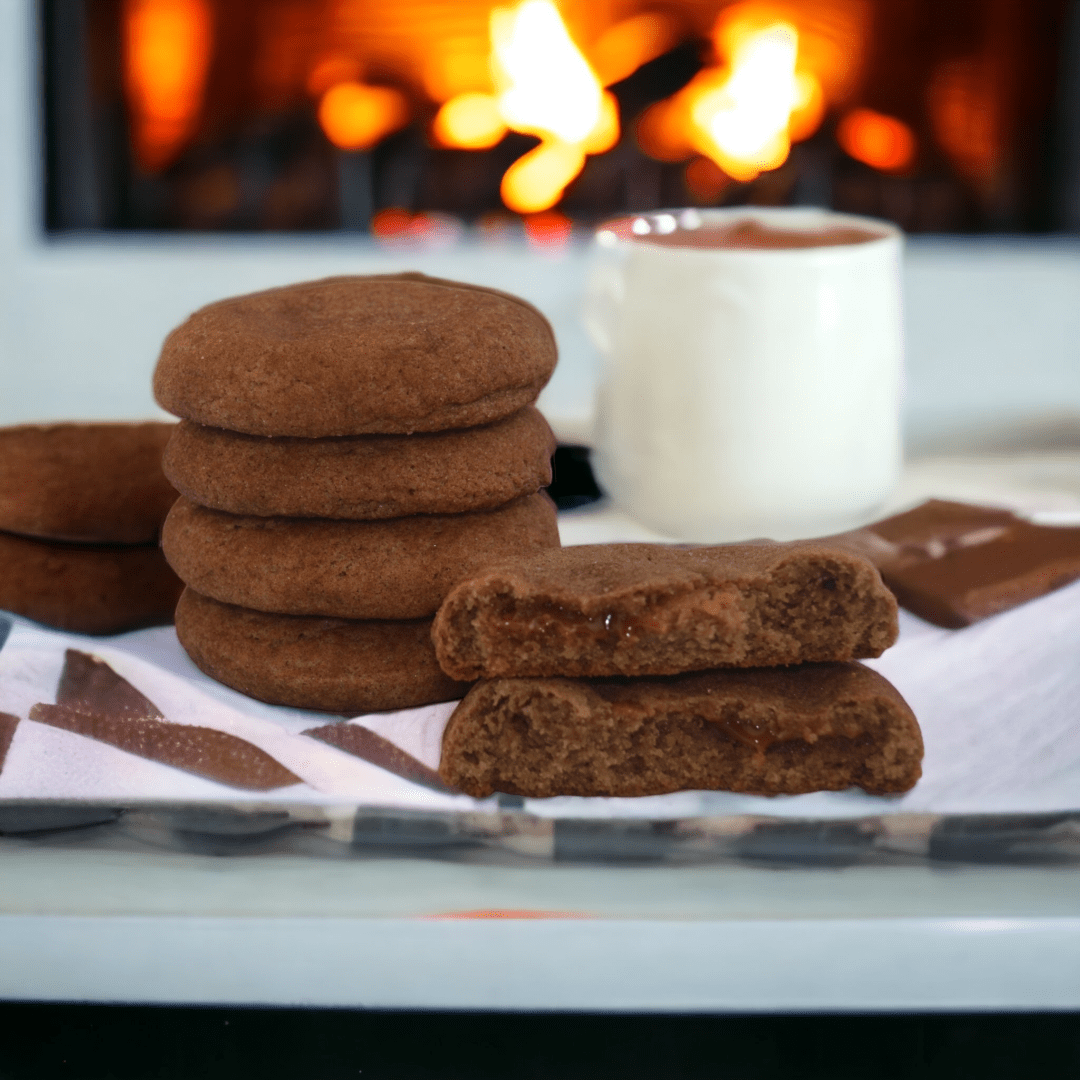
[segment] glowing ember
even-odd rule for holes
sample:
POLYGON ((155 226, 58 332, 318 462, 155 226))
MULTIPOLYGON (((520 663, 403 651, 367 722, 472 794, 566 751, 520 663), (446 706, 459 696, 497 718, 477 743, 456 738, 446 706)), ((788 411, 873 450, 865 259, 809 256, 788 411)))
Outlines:
POLYGON ((442 145, 467 149, 485 149, 496 145, 504 136, 508 129, 499 110, 498 102, 493 95, 477 92, 467 92, 453 97, 441 107, 433 123, 432 134, 442 145))
POLYGON ((173 160, 195 128, 205 86, 211 46, 211 19, 206 0, 127 0, 124 9, 125 84, 131 115, 132 139, 139 164, 148 171, 159 171, 173 160))
POLYGON ((415 212, 399 207, 390 207, 375 213, 371 223, 372 236, 380 243, 389 247, 440 247, 453 243, 459 236, 461 229, 460 224, 447 215, 430 212, 415 212))
POLYGON ((897 119, 865 108, 859 108, 848 113, 838 125, 836 135, 841 147, 852 157, 879 170, 889 172, 899 172, 911 167, 915 157, 916 143, 914 135, 908 125, 897 119))
POLYGON ((318 108, 319 121, 326 135, 335 146, 348 150, 360 150, 370 148, 387 135, 404 126, 409 120, 408 103, 402 93, 389 87, 371 86, 349 81, 337 84, 325 92, 318 108))
POLYGON ((549 210, 540 213, 526 216, 523 222, 524 231, 529 245, 539 250, 554 253, 562 250, 572 237, 573 231, 572 221, 568 217, 556 210, 549 210))

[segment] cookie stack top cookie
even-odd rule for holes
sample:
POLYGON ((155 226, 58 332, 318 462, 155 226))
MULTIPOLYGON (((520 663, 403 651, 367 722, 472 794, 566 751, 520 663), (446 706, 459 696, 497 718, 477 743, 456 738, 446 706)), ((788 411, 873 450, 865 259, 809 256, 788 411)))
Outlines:
POLYGON ((207 426, 256 435, 313 437, 428 432, 476 426, 506 417, 534 401, 554 370, 558 354, 550 325, 538 310, 519 298, 492 289, 411 274, 334 277, 219 301, 196 312, 167 337, 154 377, 154 397, 167 411, 207 426))

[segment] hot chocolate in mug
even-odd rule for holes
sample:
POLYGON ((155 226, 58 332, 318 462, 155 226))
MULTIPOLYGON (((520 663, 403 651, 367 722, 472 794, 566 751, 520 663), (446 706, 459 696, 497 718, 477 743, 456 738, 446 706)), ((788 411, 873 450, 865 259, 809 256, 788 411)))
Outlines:
POLYGON ((710 543, 769 537, 780 540, 825 535, 869 521, 892 492, 901 466, 900 400, 902 357, 900 278, 901 232, 887 223, 818 210, 749 208, 662 212, 621 219, 599 229, 585 310, 586 327, 604 357, 593 435, 598 480, 616 504, 657 532, 686 541, 710 543))

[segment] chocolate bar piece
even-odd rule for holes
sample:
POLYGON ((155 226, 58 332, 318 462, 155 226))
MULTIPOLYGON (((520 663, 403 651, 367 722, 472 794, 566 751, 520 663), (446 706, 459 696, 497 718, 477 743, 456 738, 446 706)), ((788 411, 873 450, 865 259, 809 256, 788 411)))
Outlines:
POLYGON ((438 773, 388 740, 366 728, 348 723, 338 722, 304 730, 302 734, 320 741, 368 761, 377 766, 413 782, 443 793, 457 793, 443 783, 438 773))
POLYGON ((657 675, 730 666, 753 667, 877 657, 897 639, 896 603, 870 563, 826 543, 759 543, 691 548, 644 544, 585 545, 526 554, 495 563, 476 576, 459 583, 446 598, 433 624, 432 635, 440 665, 453 679, 468 681, 479 677, 657 675))
POLYGON ((19 718, 11 714, 0 712, 0 771, 2 771, 5 759, 16 729, 19 723, 19 718))
POLYGON ((480 798, 496 791, 527 796, 642 796, 682 790, 726 790, 765 795, 792 794, 857 786, 876 795, 911 789, 921 775, 922 739, 916 719, 896 689, 877 673, 855 662, 782 668, 726 669, 679 676, 630 679, 500 679, 478 683, 455 710, 444 733, 439 773, 446 783, 480 798))
POLYGON ((33 705, 28 716, 31 720, 103 742, 133 754, 231 786, 252 790, 268 790, 300 783, 300 779, 263 750, 241 738, 219 730, 167 721, 154 704, 100 659, 69 648, 58 687, 56 704, 40 703, 33 705))
POLYGON ((845 535, 851 547, 871 559, 903 607, 930 622, 946 628, 960 628, 1043 595, 1080 578, 1080 528, 1038 526, 1004 510, 933 499, 912 510, 845 535))

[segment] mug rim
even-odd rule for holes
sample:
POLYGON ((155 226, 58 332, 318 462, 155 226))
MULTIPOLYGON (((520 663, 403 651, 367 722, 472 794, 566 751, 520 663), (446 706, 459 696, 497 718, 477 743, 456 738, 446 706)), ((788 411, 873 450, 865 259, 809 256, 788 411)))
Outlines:
POLYGON ((841 252, 855 253, 903 243, 904 232, 890 221, 815 207, 767 207, 747 205, 737 207, 675 208, 620 215, 602 222, 594 231, 593 240, 599 247, 660 251, 689 256, 755 258, 834 256, 841 252), (792 218, 802 218, 809 227, 823 223, 853 226, 875 234, 872 238, 845 244, 822 244, 804 247, 700 247, 650 243, 645 232, 628 236, 615 231, 611 226, 626 222, 660 222, 668 227, 657 231, 664 235, 680 229, 690 231, 712 221, 726 223, 755 218, 770 224, 781 221, 797 229, 792 218), (697 216, 698 224, 688 228, 681 223, 687 214, 697 216))

